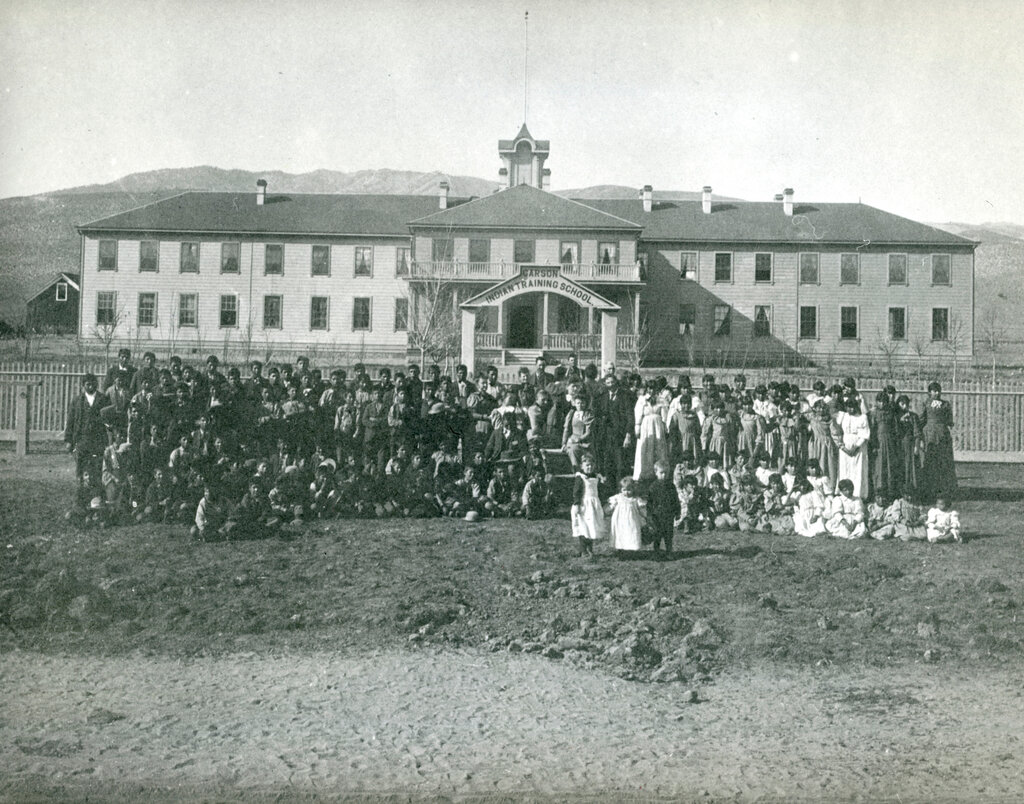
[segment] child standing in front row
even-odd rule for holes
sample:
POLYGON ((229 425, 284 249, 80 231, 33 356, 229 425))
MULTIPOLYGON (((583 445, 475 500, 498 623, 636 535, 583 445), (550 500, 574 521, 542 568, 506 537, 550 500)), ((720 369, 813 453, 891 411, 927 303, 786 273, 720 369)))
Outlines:
POLYGON ((949 541, 961 542, 961 529, 958 514, 955 510, 951 510, 948 501, 945 497, 940 496, 936 500, 935 506, 929 510, 927 518, 927 539, 929 543, 949 541))
POLYGON ((611 510, 611 535, 617 558, 635 558, 642 548, 642 531, 646 518, 644 502, 636 496, 637 483, 632 477, 624 477, 620 483, 620 493, 612 497, 609 502, 611 510))
POLYGON ((606 537, 607 527, 598 489, 600 478, 595 472, 595 460, 592 454, 586 453, 580 457, 580 471, 576 472, 574 480, 573 501, 571 508, 572 535, 579 541, 579 556, 592 556, 595 542, 606 537))
POLYGON ((648 492, 648 502, 647 507, 654 551, 660 556, 663 547, 666 555, 671 555, 673 546, 673 534, 675 522, 680 513, 679 497, 670 476, 669 462, 659 459, 654 465, 655 477, 648 492))

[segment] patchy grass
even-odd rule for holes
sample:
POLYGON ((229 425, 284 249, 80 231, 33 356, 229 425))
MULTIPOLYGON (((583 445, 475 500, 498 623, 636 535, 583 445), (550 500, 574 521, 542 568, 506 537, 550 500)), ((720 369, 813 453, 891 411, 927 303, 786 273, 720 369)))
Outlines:
POLYGON ((0 649, 19 647, 49 651, 121 654, 137 651, 178 656, 247 650, 325 649, 353 652, 374 648, 430 644, 535 652, 640 680, 695 679, 729 666, 776 662, 802 665, 933 661, 993 665, 1021 660, 1024 622, 1018 622, 1024 587, 1020 564, 1018 468, 964 467, 962 474, 969 498, 958 505, 970 539, 962 545, 856 542, 720 532, 677 538, 674 561, 575 560, 566 522, 404 520, 319 522, 308 525, 291 539, 206 544, 190 542, 181 527, 141 526, 79 531, 61 518, 73 484, 67 456, 33 456, 20 464, 12 456, 0 460, 0 614, 0 649))

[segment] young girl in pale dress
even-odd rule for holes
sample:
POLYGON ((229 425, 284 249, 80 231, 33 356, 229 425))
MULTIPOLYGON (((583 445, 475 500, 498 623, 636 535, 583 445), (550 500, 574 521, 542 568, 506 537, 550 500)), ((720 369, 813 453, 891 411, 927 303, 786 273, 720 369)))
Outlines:
POLYGON ((637 495, 637 483, 632 477, 622 478, 620 485, 620 493, 608 500, 611 513, 611 533, 613 545, 619 558, 635 557, 642 548, 642 529, 646 519, 645 503, 637 495))
POLYGON ((598 487, 601 479, 595 472, 596 463, 593 455, 587 453, 580 457, 580 471, 576 472, 574 480, 573 501, 571 509, 572 536, 579 541, 579 555, 584 556, 592 556, 595 542, 607 537, 607 527, 603 507, 600 500, 598 487))

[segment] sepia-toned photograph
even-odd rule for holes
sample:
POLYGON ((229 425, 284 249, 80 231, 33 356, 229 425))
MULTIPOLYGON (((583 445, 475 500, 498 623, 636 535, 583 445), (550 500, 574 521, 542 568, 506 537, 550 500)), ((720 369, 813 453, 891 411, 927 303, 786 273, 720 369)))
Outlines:
POLYGON ((0 802, 567 802, 1010 802, 1024 799, 1024 259, 1024 5, 1017 0, 634 0, 378 0, 9 1, 0 22, 0 802))

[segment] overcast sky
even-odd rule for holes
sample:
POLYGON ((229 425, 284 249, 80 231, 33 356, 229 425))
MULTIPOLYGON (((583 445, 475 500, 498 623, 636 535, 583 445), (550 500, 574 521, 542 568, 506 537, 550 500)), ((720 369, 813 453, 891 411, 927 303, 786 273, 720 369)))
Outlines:
POLYGON ((533 136, 551 141, 552 189, 614 184, 694 191, 709 183, 717 193, 761 201, 791 185, 801 201, 861 201, 922 221, 1024 221, 1024 3, 1019 0, 774 0, 634 0, 630 2, 437 0, 137 1, 7 0, 0 11, 0 198, 113 180, 131 172, 198 165, 293 172, 392 168, 497 178, 497 139, 513 137, 524 119, 524 10, 530 9, 528 123, 533 136))

